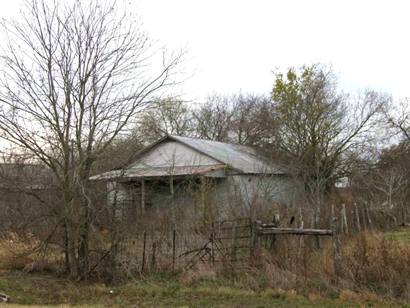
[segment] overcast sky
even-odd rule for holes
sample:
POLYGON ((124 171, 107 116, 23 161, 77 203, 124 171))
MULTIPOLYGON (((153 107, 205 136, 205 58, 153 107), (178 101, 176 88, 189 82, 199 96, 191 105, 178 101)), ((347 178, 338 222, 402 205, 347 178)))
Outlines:
MULTIPOLYGON (((391 93, 396 97, 410 96, 409 74, 410 70, 410 38, 408 33, 410 29, 410 1, 391 0, 387 1, 363 0, 350 1, 312 0, 245 1, 211 0, 203 1, 181 0, 139 0, 130 1, 131 5, 142 18, 146 29, 154 39, 158 40, 172 49, 186 48, 188 52, 187 68, 193 75, 184 85, 185 96, 195 101, 213 92, 224 93, 250 92, 257 93, 269 93, 273 82, 272 69, 320 62, 331 65, 340 76, 341 88, 350 91, 370 87, 374 89, 391 93)), ((19 2, 2 0, 0 14, 4 17, 17 14, 19 2)))

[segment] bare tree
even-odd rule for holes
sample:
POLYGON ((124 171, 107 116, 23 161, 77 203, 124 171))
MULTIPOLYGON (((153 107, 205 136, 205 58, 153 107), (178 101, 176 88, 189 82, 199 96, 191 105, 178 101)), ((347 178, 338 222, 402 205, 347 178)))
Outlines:
POLYGON ((127 165, 144 146, 144 142, 147 140, 142 135, 131 133, 124 136, 120 136, 113 140, 109 146, 108 145, 93 166, 92 171, 93 174, 96 174, 116 169, 120 169, 127 165))
POLYGON ((408 214, 409 185, 410 163, 409 148, 407 142, 403 142, 397 145, 393 145, 388 148, 383 149, 374 159, 368 159, 361 162, 361 168, 357 168, 352 175, 352 187, 357 194, 364 202, 373 204, 375 208, 382 210, 386 213, 393 213, 401 222, 406 222, 408 214))
POLYGON ((273 102, 269 97, 261 95, 245 94, 241 94, 239 95, 230 97, 231 104, 233 109, 233 116, 231 120, 230 131, 230 138, 234 143, 260 147, 263 148, 270 148, 271 151, 275 142, 275 138, 277 127, 274 123, 277 123, 273 102))
POLYGON ((127 125, 129 121, 166 88, 175 83, 175 69, 181 59, 180 55, 162 56, 162 65, 157 65, 158 56, 146 34, 132 15, 118 10, 115 1, 76 1, 62 4, 57 1, 27 0, 18 21, 4 22, 3 28, 8 37, 7 49, 2 56, 3 71, 0 82, 0 129, 2 138, 29 151, 39 160, 49 167, 56 177, 64 201, 60 213, 60 221, 65 233, 65 257, 67 270, 73 275, 88 277, 90 268, 89 236, 93 221, 93 206, 89 193, 90 187, 89 178, 92 167, 101 154, 127 125))
POLYGON ((230 127, 234 112, 231 103, 227 97, 212 95, 207 98, 206 102, 193 112, 196 123, 196 133, 197 137, 216 141, 228 141, 230 127))
POLYGON ((385 118, 387 123, 389 127, 393 129, 393 133, 399 135, 399 139, 403 140, 408 144, 410 141, 410 102, 408 98, 397 102, 392 102, 384 107, 384 112, 385 118))
POLYGON ((197 109, 193 111, 195 122, 195 133, 198 137, 218 141, 229 142, 254 146, 269 147, 274 143, 275 119, 275 115, 271 99, 262 95, 244 94, 226 96, 220 95, 214 95, 207 98, 206 102, 197 109))
POLYGON ((190 136, 193 131, 192 111, 187 102, 178 99, 170 98, 155 101, 146 112, 140 114, 139 117, 137 126, 134 130, 134 134, 146 143, 151 143, 166 135, 190 136))

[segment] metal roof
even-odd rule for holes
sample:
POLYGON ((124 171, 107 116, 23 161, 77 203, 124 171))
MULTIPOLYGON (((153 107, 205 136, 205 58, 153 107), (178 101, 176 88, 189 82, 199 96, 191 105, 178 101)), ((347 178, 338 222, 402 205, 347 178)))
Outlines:
POLYGON ((211 173, 215 171, 228 168, 242 174, 285 174, 284 169, 278 165, 273 163, 261 150, 247 146, 231 144, 220 142, 187 137, 173 136, 169 135, 161 139, 138 152, 133 161, 129 166, 119 170, 115 170, 96 175, 89 179, 94 180, 125 179, 138 178, 161 177, 174 176, 195 175, 211 173), (132 168, 132 165, 142 157, 146 153, 150 151, 155 151, 156 146, 166 141, 172 141, 180 143, 202 154, 212 158, 221 164, 213 165, 181 166, 167 167, 132 168))
POLYGON ((176 136, 167 136, 171 139, 182 143, 217 160, 240 172, 251 174, 285 174, 284 169, 278 165, 273 163, 261 150, 252 147, 232 144, 208 140, 176 136))

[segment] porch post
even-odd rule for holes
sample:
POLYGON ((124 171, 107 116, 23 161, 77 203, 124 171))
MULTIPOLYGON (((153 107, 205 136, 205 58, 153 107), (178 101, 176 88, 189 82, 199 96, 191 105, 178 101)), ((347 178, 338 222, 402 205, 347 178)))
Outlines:
POLYGON ((170 183, 169 181, 170 187, 170 192, 173 199, 174 197, 174 180, 172 174, 170 177, 170 183))
POLYGON ((173 227, 176 228, 176 218, 175 211, 174 188, 174 180, 172 174, 170 177, 170 183, 169 181, 170 186, 171 202, 171 211, 173 227))
POLYGON ((200 176, 200 189, 201 203, 202 211, 204 222, 207 222, 207 218, 208 216, 206 203, 205 186, 205 181, 204 176, 200 176))
POLYGON ((140 183, 141 183, 141 211, 143 215, 145 212, 145 181, 143 178, 140 183))

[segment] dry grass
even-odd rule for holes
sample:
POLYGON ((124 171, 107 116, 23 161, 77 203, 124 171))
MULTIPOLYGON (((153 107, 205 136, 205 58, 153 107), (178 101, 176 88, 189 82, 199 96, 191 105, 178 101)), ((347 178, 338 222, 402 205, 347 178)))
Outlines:
MULTIPOLYGON (((224 281, 229 284, 242 288, 249 288, 258 292, 268 289, 294 291, 305 296, 328 296, 346 298, 354 298, 359 297, 366 301, 373 298, 382 299, 397 299, 410 300, 410 245, 405 241, 396 240, 382 233, 363 232, 351 237, 344 238, 342 242, 341 261, 340 266, 342 270, 339 276, 335 272, 333 243, 331 239, 322 240, 320 249, 315 248, 315 239, 310 237, 286 236, 278 236, 273 244, 269 238, 260 242, 265 246, 253 259, 253 264, 242 263, 228 264, 216 263, 215 266, 199 263, 194 268, 182 271, 179 280, 182 284, 196 285, 204 281, 224 281)), ((162 259, 158 257, 157 271, 164 269, 169 272, 169 266, 161 266, 162 259)), ((150 262, 151 254, 148 248, 146 263, 150 262)), ((169 265, 169 253, 167 262, 162 265, 169 265)), ((130 256, 137 261, 133 252, 130 256)), ((125 259, 124 264, 130 264, 125 259)), ((146 272, 142 275, 151 275, 146 272)))
POLYGON ((315 249, 311 243, 303 242, 298 239, 287 239, 275 244, 274 251, 270 249, 261 252, 257 266, 245 273, 240 274, 241 284, 250 286, 254 289, 277 288, 288 290, 296 290, 296 292, 307 296, 313 292, 323 296, 339 296, 343 299, 351 298, 367 300, 378 299, 397 299, 410 300, 410 247, 407 243, 396 240, 390 240, 380 233, 361 233, 351 238, 346 238, 343 242, 341 256, 341 274, 337 276, 334 270, 334 260, 332 242, 323 243, 322 249, 315 249))
POLYGON ((362 289, 393 298, 401 298, 410 299, 410 245, 396 240, 389 240, 382 234, 375 234, 363 233, 358 235, 344 245, 342 260, 342 278, 353 286, 358 289, 362 289))
POLYGON ((23 270, 27 272, 34 272, 53 271, 56 269, 50 264, 55 264, 59 262, 60 256, 49 249, 46 254, 41 251, 41 242, 34 236, 30 234, 24 235, 20 235, 16 233, 10 232, 2 235, 0 238, 0 270, 23 270))
MULTIPOLYGON (((191 292, 190 288, 196 288, 204 285, 219 288, 227 287, 242 290, 247 290, 253 294, 259 294, 273 289, 276 294, 284 294, 288 297, 293 294, 306 298, 310 301, 326 298, 333 298, 345 302, 383 303, 387 301, 410 301, 410 245, 405 241, 396 240, 381 233, 368 233, 364 232, 343 240, 341 255, 341 274, 337 276, 334 270, 334 260, 332 244, 332 240, 322 242, 322 249, 316 249, 313 240, 294 236, 282 237, 275 242, 272 247, 268 240, 266 244, 268 248, 262 249, 257 257, 253 258, 253 264, 232 264, 229 268, 199 263, 192 268, 167 277, 180 288, 188 288, 184 292, 191 292)), ((46 258, 37 253, 38 241, 33 237, 22 237, 15 234, 10 234, 0 240, 0 270, 22 270, 29 265, 56 261, 50 257, 46 258)), ((148 272, 133 278, 145 281, 156 273, 148 272)), ((85 297, 77 304, 81 304, 87 301, 85 297)), ((170 281, 165 280, 166 290, 170 281)), ((55 303, 51 297, 48 303, 55 303)), ((147 264, 151 255, 147 254, 147 264)), ((61 303, 71 303, 71 299, 67 302, 65 300, 61 303)), ((51 281, 53 276, 48 276, 51 281)), ((107 287, 104 287, 104 295, 107 287)), ((249 295, 240 294, 245 297, 249 295)))
POLYGON ((214 268, 208 264, 200 263, 199 262, 196 266, 190 269, 183 271, 179 277, 179 281, 184 284, 193 285, 205 280, 206 281, 217 279, 217 273, 214 268))
POLYGON ((24 237, 11 232, 4 235, 0 238, 0 268, 4 270, 14 269, 21 270, 28 264, 33 262, 38 261, 37 256, 37 252, 40 242, 33 236, 26 236, 24 237))

